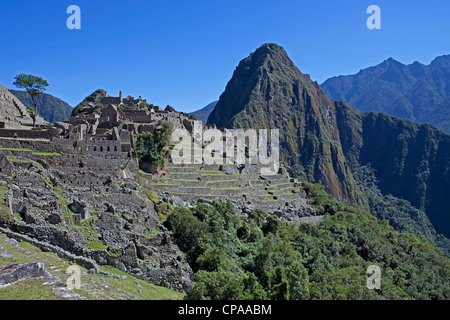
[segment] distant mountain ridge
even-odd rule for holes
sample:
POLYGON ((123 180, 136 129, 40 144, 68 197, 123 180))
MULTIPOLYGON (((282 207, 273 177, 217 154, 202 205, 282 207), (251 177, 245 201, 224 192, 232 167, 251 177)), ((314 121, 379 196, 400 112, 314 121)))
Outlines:
POLYGON ((375 66, 360 70, 357 74, 333 77, 325 81, 321 86, 326 93, 335 100, 346 101, 362 111, 368 111, 383 112, 395 116, 412 120, 419 123, 430 123, 450 134, 450 55, 444 55, 435 58, 428 66, 417 62, 407 65, 390 58, 375 66))
MULTIPOLYGON (((305 180, 322 183, 331 194, 350 203, 369 207, 375 214, 388 220, 400 230, 419 234, 435 243, 441 240, 434 229, 448 237, 450 233, 450 213, 446 200, 450 184, 450 136, 430 125, 422 125, 382 113, 362 112, 346 102, 335 101, 326 95, 318 83, 314 82, 294 65, 283 48, 275 44, 264 44, 239 63, 218 102, 208 119, 208 123, 216 124, 220 128, 264 129, 275 128, 280 129, 280 155, 282 160, 290 169, 291 175, 305 180)), ((393 68, 397 68, 395 62, 388 62, 393 68)))
MULTIPOLYGON (((72 113, 73 109, 68 103, 58 98, 46 93, 42 93, 39 98, 38 110, 38 114, 45 120, 51 123, 67 120, 69 119, 72 113)), ((29 94, 25 91, 14 90, 10 89, 9 91, 21 101, 25 106, 34 108, 34 105, 29 94)))
POLYGON ((197 119, 205 123, 206 123, 210 114, 214 109, 218 101, 214 101, 203 108, 196 111, 189 113, 192 115, 197 119))

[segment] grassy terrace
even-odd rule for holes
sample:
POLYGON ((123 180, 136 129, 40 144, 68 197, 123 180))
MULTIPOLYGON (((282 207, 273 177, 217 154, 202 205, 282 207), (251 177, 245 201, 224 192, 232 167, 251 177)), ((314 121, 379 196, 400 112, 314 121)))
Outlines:
POLYGON ((207 184, 221 183, 228 182, 236 182, 240 180, 238 179, 231 179, 229 180, 220 180, 206 181, 207 184))
POLYGON ((202 176, 239 176, 250 175, 248 174, 234 174, 218 173, 201 173, 202 176))
POLYGON ((177 166, 166 166, 165 168, 169 169, 173 169, 186 168, 186 169, 193 168, 188 165, 200 165, 198 164, 191 164, 183 165, 181 164, 177 166))
POLYGON ((32 152, 33 155, 37 155, 52 156, 60 156, 63 154, 54 152, 53 153, 47 152, 41 152, 33 151, 29 149, 25 148, 2 148, 4 147, 0 148, 0 151, 11 151, 28 152, 32 152))
MULTIPOLYGON (((282 177, 284 178, 270 179, 270 181, 281 181, 290 182, 290 179, 286 178, 282 177)), ((275 185, 277 184, 273 184, 271 185, 275 185)))
POLYGON ((7 156, 8 161, 15 162, 32 163, 34 163, 38 168, 42 170, 43 168, 41 164, 33 160, 27 160, 19 159, 13 156, 7 156))
POLYGON ((239 190, 244 188, 240 186, 234 186, 236 187, 231 187, 215 188, 209 188, 212 190, 239 190))
MULTIPOLYGON (((292 189, 291 190, 296 189, 297 188, 291 186, 287 187, 278 189, 275 190, 280 192, 283 191, 292 189)), ((268 191, 272 191, 269 187, 267 190, 268 191)))
MULTIPOLYGON (((274 184, 270 184, 266 187, 270 189, 275 188, 281 185, 291 184, 292 186, 292 183, 288 181, 286 181, 286 182, 274 184)), ((277 188, 277 190, 281 190, 279 189, 277 188)))
POLYGON ((175 184, 163 183, 152 183, 152 185, 159 186, 175 186, 175 184))
POLYGON ((193 172, 173 172, 173 174, 179 174, 184 175, 182 174, 189 175, 196 175, 199 173, 193 172))
POLYGON ((260 195, 256 195, 256 196, 261 198, 268 197, 278 196, 279 195, 269 194, 264 194, 260 195))
POLYGON ((19 151, 32 152, 32 150, 24 148, 2 148, 4 147, 0 148, 0 151, 19 151))
MULTIPOLYGON (((217 197, 217 195, 209 194, 195 194, 195 196, 202 197, 217 197)), ((186 193, 172 192, 166 192, 172 195, 184 196, 185 194, 186 193)))
POLYGON ((46 152, 32 152, 33 155, 37 155, 52 156, 60 156, 63 154, 59 153, 55 153, 57 152, 52 153, 46 152))
POLYGON ((150 190, 146 189, 144 189, 144 191, 148 198, 155 203, 158 203, 159 199, 159 196, 154 192, 150 190))
POLYGON ((180 189, 209 189, 208 187, 202 186, 179 186, 180 189))
POLYGON ((272 194, 266 193, 268 194, 264 194, 256 195, 258 197, 265 197, 280 196, 291 195, 294 193, 290 192, 287 193, 282 191, 277 190, 277 192, 272 194))

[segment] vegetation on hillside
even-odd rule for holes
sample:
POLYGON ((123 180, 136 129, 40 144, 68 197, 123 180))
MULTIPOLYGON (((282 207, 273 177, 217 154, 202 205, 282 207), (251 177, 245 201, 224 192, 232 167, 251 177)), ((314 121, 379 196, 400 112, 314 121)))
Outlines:
POLYGON ((152 164, 156 164, 162 166, 164 165, 164 158, 166 149, 169 145, 171 137, 173 130, 173 123, 166 121, 160 121, 159 125, 151 132, 145 132, 139 135, 138 135, 135 149, 139 164, 147 163, 152 164))
POLYGON ((406 232, 414 234, 419 237, 422 241, 428 242, 444 252, 447 257, 450 257, 450 240, 436 231, 425 212, 413 206, 409 201, 395 197, 392 194, 384 195, 379 189, 375 175, 370 167, 366 166, 361 166, 354 170, 358 182, 358 186, 362 191, 367 201, 364 207, 376 217, 380 219, 387 220, 394 229, 400 232, 406 232))
POLYGON ((201 203, 190 209, 186 207, 176 207, 165 222, 194 271, 195 287, 187 294, 186 299, 448 299, 450 295, 448 280, 450 273, 450 260, 430 244, 421 242, 414 234, 396 232, 386 221, 379 220, 367 212, 347 205, 335 199, 325 192, 322 186, 305 183, 305 188, 313 206, 325 214, 323 221, 317 226, 306 223, 299 226, 282 222, 272 215, 256 210, 246 217, 237 215, 229 202, 215 202, 215 207, 201 203), (381 289, 367 289, 367 268, 370 264, 381 268, 381 289))

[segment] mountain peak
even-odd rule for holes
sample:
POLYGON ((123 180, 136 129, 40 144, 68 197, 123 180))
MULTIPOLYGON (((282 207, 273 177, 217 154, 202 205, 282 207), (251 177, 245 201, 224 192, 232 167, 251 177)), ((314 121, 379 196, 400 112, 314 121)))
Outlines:
POLYGON ((257 49, 246 58, 242 60, 240 65, 245 64, 247 68, 250 65, 257 68, 270 65, 269 60, 273 62, 271 65, 281 64, 285 65, 289 68, 295 67, 293 63, 288 56, 284 48, 274 43, 265 43, 257 49))
POLYGON ((290 167, 302 163, 302 169, 297 171, 297 176, 306 177, 310 180, 323 182, 331 193, 339 198, 355 200, 354 194, 350 194, 354 188, 352 179, 340 146, 334 145, 330 141, 339 141, 339 135, 336 129, 336 112, 334 103, 322 90, 318 84, 314 82, 297 68, 281 46, 272 44, 264 44, 239 63, 213 111, 209 114, 208 123, 215 124, 218 128, 251 129, 268 129, 279 128, 280 144, 286 149, 281 154, 282 161, 290 167), (315 157, 313 150, 322 150, 324 154, 319 157, 315 157), (349 177, 345 182, 338 177, 349 177))
POLYGON ((282 53, 287 55, 283 47, 275 43, 264 43, 266 44, 262 44, 258 49, 256 49, 254 53, 282 53))
POLYGON ((450 66, 450 54, 446 55, 444 55, 436 57, 432 62, 431 60, 430 66, 435 67, 445 67, 449 68, 450 66))
POLYGON ((233 116, 247 109, 252 109, 251 105, 257 101, 257 104, 267 104, 274 99, 274 97, 282 92, 287 84, 290 84, 289 94, 293 94, 293 97, 282 96, 287 101, 297 101, 301 100, 302 88, 311 88, 314 84, 307 75, 302 74, 289 57, 284 48, 274 43, 267 43, 262 45, 247 57, 240 61, 226 87, 225 91, 221 96, 217 105, 208 118, 208 122, 216 124, 219 127, 233 127, 237 123, 231 124, 233 116), (292 90, 296 91, 294 95, 292 90))
POLYGON ((389 57, 389 58, 382 62, 380 65, 397 66, 405 66, 404 64, 398 61, 391 57, 389 57))

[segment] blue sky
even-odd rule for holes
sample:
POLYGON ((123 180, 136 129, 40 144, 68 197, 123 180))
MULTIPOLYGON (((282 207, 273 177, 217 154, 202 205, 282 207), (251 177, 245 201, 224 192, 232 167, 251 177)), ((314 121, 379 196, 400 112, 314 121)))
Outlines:
POLYGON ((102 0, 42 0, 38 1, 18 0, 14 1, 2 1, 0 13, 0 84, 12 89, 13 77, 20 72, 44 77, 51 84, 47 91, 75 106, 96 89, 106 89, 110 95, 117 96, 120 89, 126 95, 141 96, 151 103, 162 106, 171 105, 178 110, 189 112, 198 109, 219 98, 239 61, 246 57, 263 43, 274 42, 284 47, 288 54, 301 71, 320 83, 332 76, 357 73, 361 69, 377 64, 390 57, 407 64, 417 61, 428 64, 437 56, 450 53, 450 0, 411 1, 319 0, 282 0, 172 1, 130 0, 126 1, 102 0), (367 7, 374 4, 381 8, 381 30, 370 30, 366 27, 367 7), (81 10, 81 30, 70 30, 66 27, 67 9, 71 5, 78 5, 81 10))

